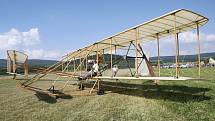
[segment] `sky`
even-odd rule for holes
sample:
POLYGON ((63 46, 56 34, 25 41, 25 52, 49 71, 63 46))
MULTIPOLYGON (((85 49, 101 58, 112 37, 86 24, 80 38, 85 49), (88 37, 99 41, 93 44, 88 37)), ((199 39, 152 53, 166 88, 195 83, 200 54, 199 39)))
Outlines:
MULTIPOLYGON (((65 54, 93 43, 101 39, 136 25, 152 19, 174 10, 182 8, 191 10, 201 14, 209 18, 209 22, 204 26, 200 28, 201 36, 202 34, 201 43, 201 52, 215 52, 215 13, 215 0, 205 0, 203 1, 191 0, 135 0, 74 0, 0 0, 0 13, 1 17, 0 22, 0 58, 6 58, 6 50, 11 49, 15 49, 27 53, 31 59, 59 59, 65 54)), ((196 54, 196 38, 195 31, 191 31, 180 35, 180 44, 181 54, 196 54)), ((173 46, 166 46, 168 43, 161 43, 161 55, 174 55, 173 46)), ((147 45, 143 45, 148 53, 152 56, 156 55, 156 50, 153 45, 153 43, 147 45)), ((172 39, 170 37, 164 39, 172 39)))

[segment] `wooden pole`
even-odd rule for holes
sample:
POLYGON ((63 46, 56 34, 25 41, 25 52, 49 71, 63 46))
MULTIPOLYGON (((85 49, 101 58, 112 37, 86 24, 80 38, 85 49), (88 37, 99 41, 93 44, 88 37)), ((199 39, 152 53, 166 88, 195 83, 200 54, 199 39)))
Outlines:
POLYGON ((117 46, 115 44, 115 49, 114 47, 115 51, 114 49, 115 53, 114 51, 115 56, 114 60, 116 61, 117 60, 116 56, 117 57, 116 53, 117 55, 116 50, 117 46))
POLYGON ((198 75, 200 79, 201 73, 201 67, 200 60, 201 62, 200 58, 201 60, 200 53, 200 38, 199 27, 198 23, 196 23, 197 27, 197 32, 198 46, 198 75))
POLYGON ((99 44, 97 42, 96 49, 96 61, 98 65, 99 63, 99 52, 98 48, 99 44))
POLYGON ((62 67, 61 65, 62 68, 61 69, 63 73, 63 68, 64 62, 62 62, 62 67))
POLYGON ((105 50, 103 48, 102 53, 102 57, 103 61, 102 62, 106 64, 105 61, 105 50))
MULTIPOLYGON (((67 73, 69 71, 69 67, 70 63, 66 68, 67 68, 67 73)), ((66 58, 68 64, 69 61, 68 56, 68 55, 67 53, 67 60, 66 58)))
POLYGON ((90 91, 90 95, 98 82, 98 79, 97 79, 90 91))
POLYGON ((179 62, 180 64, 179 59, 179 55, 180 55, 179 51, 180 53, 179 48, 179 33, 177 33, 177 56, 178 56, 177 60, 178 64, 177 62, 178 73, 177 71, 179 77, 180 73, 179 74, 180 70, 179 65, 180 67, 179 62))
POLYGON ((85 70, 87 73, 87 65, 88 57, 86 57, 85 66, 85 70))
POLYGON ((111 66, 111 75, 113 75, 112 68, 113 64, 112 59, 113 61, 112 52, 112 44, 113 38, 111 38, 110 43, 110 54, 111 58, 110 56, 111 60, 110 58, 111 64, 110 63, 111 66))
POLYGON ((100 80, 99 78, 97 83, 99 84, 97 84, 98 88, 97 86, 98 90, 99 93, 100 89, 100 80))
MULTIPOLYGON (((96 59, 98 66, 99 64, 99 44, 97 43, 96 53, 97 51, 96 55, 96 59)), ((100 79, 97 79, 97 83, 98 93, 100 90, 100 79)), ((97 75, 98 77, 98 72, 97 75)))
POLYGON ((15 75, 16 71, 16 55, 15 50, 13 50, 13 54, 14 58, 13 63, 13 70, 14 76, 13 74, 13 79, 16 79, 16 73, 15 75))
POLYGON ((80 71, 79 72, 81 73, 79 73, 81 77, 82 69, 82 65, 81 61, 82 63, 81 59, 81 55, 79 61, 80 59, 80 71))
POLYGON ((9 58, 9 71, 11 74, 12 68, 11 70, 12 66, 11 58, 8 56, 9 58))
POLYGON ((28 78, 28 57, 27 57, 25 62, 24 65, 24 69, 25 77, 28 78))
POLYGON ((160 49, 159 40, 159 36, 160 35, 156 34, 157 38, 157 52, 158 56, 157 59, 157 63, 158 73, 160 77, 160 49))
POLYGON ((176 78, 180 77, 179 76, 178 73, 179 72, 178 69, 178 44, 177 40, 178 42, 177 38, 176 25, 176 16, 174 13, 174 30, 175 44, 176 54, 175 55, 175 59, 176 69, 175 67, 176 71, 176 78))
POLYGON ((7 52, 7 72, 11 73, 11 60, 8 54, 8 50, 7 52))
POLYGON ((73 72, 75 72, 75 71, 76 61, 75 63, 76 60, 74 56, 73 67, 73 72))
POLYGON ((6 54, 7 62, 7 72, 9 72, 9 59, 8 54, 6 54))
POLYGON ((134 29, 136 30, 135 33, 136 37, 135 42, 136 49, 135 50, 136 56, 135 60, 135 64, 136 76, 138 76, 138 47, 137 49, 138 44, 139 34, 138 28, 134 29))

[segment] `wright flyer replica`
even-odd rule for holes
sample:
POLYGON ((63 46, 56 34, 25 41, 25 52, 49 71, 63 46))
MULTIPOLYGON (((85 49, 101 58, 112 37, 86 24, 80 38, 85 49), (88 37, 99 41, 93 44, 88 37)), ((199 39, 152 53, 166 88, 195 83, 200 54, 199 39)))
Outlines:
MULTIPOLYGON (((21 83, 26 87, 46 76, 46 75, 53 74, 57 75, 57 77, 50 86, 54 88, 54 86, 60 78, 67 78, 67 80, 61 89, 63 90, 67 86, 69 82, 75 79, 80 78, 84 71, 89 71, 90 66, 89 61, 93 60, 97 62, 99 66, 100 73, 95 76, 89 77, 88 80, 95 80, 93 87, 90 92, 97 86, 98 90, 100 90, 101 81, 104 80, 152 80, 156 83, 163 80, 190 80, 195 79, 190 77, 184 77, 180 76, 179 59, 179 34, 187 31, 196 30, 197 41, 196 39, 197 48, 196 52, 198 53, 198 77, 200 78, 201 74, 200 57, 200 39, 199 28, 204 25, 208 22, 208 18, 201 15, 192 11, 183 9, 179 9, 166 14, 151 20, 130 28, 98 41, 90 45, 84 47, 68 54, 64 56, 62 60, 40 72, 34 76, 31 79, 21 83), (160 39, 169 36, 173 36, 174 45, 175 51, 175 69, 174 76, 169 77, 165 76, 161 76, 160 72, 161 68, 160 59, 160 39), (154 41, 158 44, 155 48, 157 53, 157 67, 158 73, 155 73, 153 68, 145 52, 141 45, 150 41, 154 41), (119 65, 123 60, 127 68, 131 74, 122 76, 113 76, 113 71, 114 66, 119 65), (110 73, 106 74, 108 70, 110 73)), ((123 67, 119 67, 119 71, 123 67)), ((83 80, 80 80, 82 85, 83 80)))

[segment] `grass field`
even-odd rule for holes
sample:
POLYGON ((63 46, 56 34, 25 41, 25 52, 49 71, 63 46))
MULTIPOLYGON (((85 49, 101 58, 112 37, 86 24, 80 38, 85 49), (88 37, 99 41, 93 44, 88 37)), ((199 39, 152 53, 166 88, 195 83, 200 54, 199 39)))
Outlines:
MULTIPOLYGON (((154 85, 151 81, 134 81, 130 80, 124 81, 119 81, 116 83, 112 81, 104 81, 102 87, 106 90, 106 94, 102 95, 84 95, 88 94, 89 88, 84 91, 77 91, 77 86, 71 84, 65 89, 65 93, 69 93, 70 95, 56 99, 44 93, 26 90, 18 86, 18 81, 12 80, 8 77, 0 77, 0 121, 39 121, 43 120, 48 121, 69 121, 73 120, 82 121, 99 121, 103 120, 108 121, 116 121, 120 120, 130 121, 134 120, 137 121, 141 120, 160 121, 191 121, 189 120, 198 121, 215 121, 215 68, 204 68, 202 71, 202 77, 208 80, 182 81, 161 81, 158 86, 154 85)), ((52 81, 42 80, 35 83, 33 86, 47 89, 50 85, 52 81)), ((186 70, 182 70, 181 74, 185 76, 191 76, 196 77, 197 69, 188 69, 186 70)), ((173 75, 174 70, 168 69, 163 69, 161 75, 173 75)), ((59 81, 57 86, 62 86, 64 81, 59 81)), ((85 86, 92 86, 91 83, 85 86)))

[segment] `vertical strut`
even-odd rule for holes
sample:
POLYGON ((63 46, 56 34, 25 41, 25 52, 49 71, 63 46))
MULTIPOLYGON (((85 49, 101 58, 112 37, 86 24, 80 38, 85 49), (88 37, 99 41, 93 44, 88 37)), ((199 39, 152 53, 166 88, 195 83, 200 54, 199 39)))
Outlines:
POLYGON ((74 56, 73 67, 73 72, 75 72, 75 71, 76 61, 75 63, 76 60, 74 56))
POLYGON ((136 59, 135 64, 136 75, 137 77, 139 73, 138 72, 138 47, 137 49, 138 44, 139 34, 138 28, 137 27, 135 32, 136 32, 135 36, 136 35, 135 43, 136 49, 135 48, 136 52, 136 56, 135 61, 136 59))
POLYGON ((28 77, 28 57, 27 57, 24 64, 24 73, 26 80, 28 77))
POLYGON ((96 61, 98 65, 99 63, 99 53, 98 48, 98 44, 97 42, 96 49, 96 61))
POLYGON ((177 62, 178 73, 177 71, 179 77, 180 73, 179 74, 180 70, 179 65, 180 67, 179 62, 179 55, 180 55, 179 51, 180 53, 179 48, 179 34, 178 32, 176 37, 177 37, 176 41, 177 39, 176 43, 177 41, 177 56, 178 56, 177 60, 178 64, 177 62))
POLYGON ((11 73, 11 59, 8 54, 8 50, 7 52, 7 72, 11 73))
MULTIPOLYGON (((69 71, 69 67, 70 63, 67 67, 67 73, 69 71)), ((67 55, 67 60, 66 58, 67 64, 69 60, 68 57, 68 53, 67 55)))
POLYGON ((16 73, 15 75, 16 71, 16 55, 15 50, 13 50, 13 54, 14 58, 13 63, 13 70, 14 76, 13 74, 13 79, 16 79, 16 73))
POLYGON ((82 65, 81 61, 82 63, 81 57, 81 55, 79 61, 80 59, 80 73, 79 73, 81 77, 82 69, 82 65))
POLYGON ((88 69, 87 71, 88 67, 88 56, 86 57, 85 66, 85 70, 87 73, 88 69))
POLYGON ((178 42, 177 38, 176 25, 176 16, 174 13, 174 30, 175 44, 176 53, 175 56, 175 60, 176 68, 175 66, 176 72, 176 78, 180 77, 179 76, 179 74, 178 71, 179 73, 178 68, 179 70, 178 65, 178 44, 177 40, 178 42))
POLYGON ((115 48, 114 52, 115 56, 114 60, 116 61, 117 60, 117 56, 116 53, 117 55, 116 50, 117 46, 115 44, 114 48, 115 46, 114 50, 115 48))
POLYGON ((157 59, 157 63, 158 73, 160 77, 160 49, 159 40, 159 36, 160 35, 156 34, 157 38, 157 52, 158 56, 157 59))
POLYGON ((64 69, 63 67, 64 63, 64 62, 62 60, 61 65, 62 65, 61 68, 62 73, 64 69))
POLYGON ((197 27, 197 32, 198 46, 198 75, 200 79, 201 73, 201 69, 200 60, 201 62, 200 57, 200 38, 199 27, 198 23, 196 23, 197 27))
POLYGON ((110 54, 111 58, 110 56, 111 60, 110 59, 111 63, 110 65, 111 67, 111 75, 113 75, 112 68, 113 64, 112 59, 113 59, 112 54, 112 44, 113 38, 111 38, 110 43, 110 54))

